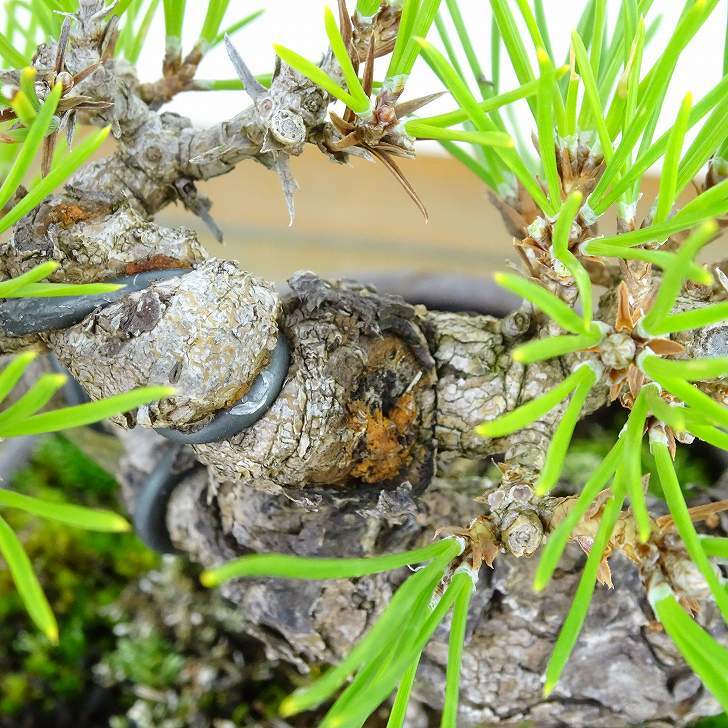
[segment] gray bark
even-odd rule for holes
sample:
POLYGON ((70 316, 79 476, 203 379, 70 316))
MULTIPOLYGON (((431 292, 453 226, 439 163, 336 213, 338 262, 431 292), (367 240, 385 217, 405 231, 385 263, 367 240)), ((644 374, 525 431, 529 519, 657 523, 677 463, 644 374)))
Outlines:
MULTIPOLYGON (((538 595, 530 589, 536 560, 499 556, 492 571, 484 567, 471 609, 464 657, 460 725, 517 724, 528 719, 539 725, 600 726, 629 725, 685 725, 699 716, 716 713, 719 709, 679 657, 672 643, 656 628, 635 567, 622 557, 611 559, 615 589, 598 588, 585 629, 557 690, 547 700, 541 696, 541 677, 582 569, 583 559, 577 546, 569 547, 551 586, 538 595)), ((202 467, 178 488, 169 507, 168 524, 177 547, 204 564, 218 563, 248 550, 329 556, 370 554, 410 548, 426 542, 435 528, 446 524, 467 522, 482 511, 473 498, 482 491, 480 478, 436 479, 419 497, 410 484, 333 492, 321 488, 270 495, 249 483, 220 482, 202 467)), ((264 642, 269 658, 290 661, 306 673, 312 664, 340 660, 380 613, 407 572, 403 571, 355 580, 318 583, 260 580, 231 582, 221 587, 224 595, 240 606, 248 632, 264 642)), ((441 708, 447 655, 447 627, 440 629, 424 654, 415 689, 415 698, 430 707, 441 708)), ((700 618, 723 640, 728 639, 728 633, 714 609, 707 607, 700 618)), ((123 467, 129 481, 138 481, 143 458, 133 456, 123 467)), ((133 443, 145 436, 136 431, 133 443)))
MULTIPOLYGON (((465 526, 485 508, 472 500, 483 491, 478 479, 454 478, 462 458, 479 461, 505 453, 510 476, 488 498, 506 552, 529 557, 538 547, 554 506, 549 500, 513 496, 512 486, 532 483, 563 407, 556 407, 544 420, 499 442, 475 437, 474 425, 510 410, 562 379, 576 361, 572 358, 524 367, 510 359, 513 347, 545 331, 546 322, 525 307, 504 318, 428 311, 358 285, 329 283, 309 274, 296 275, 282 300, 270 285, 223 261, 209 260, 192 231, 164 229, 150 218, 177 198, 204 217, 210 204, 195 189, 195 181, 227 172, 242 159, 255 159, 280 174, 288 199, 295 187, 287 167, 288 157, 336 136, 326 120, 328 98, 312 84, 283 65, 269 92, 255 95, 254 104, 230 120, 200 132, 178 115, 159 113, 145 102, 131 68, 106 60, 78 89, 113 106, 87 116, 90 124, 111 124, 118 147, 112 157, 86 165, 67 186, 22 220, 0 252, 0 275, 16 275, 47 259, 61 263, 53 280, 81 282, 158 268, 190 267, 190 274, 132 295, 66 330, 21 341, 0 338, 2 352, 30 344, 50 347, 93 396, 106 396, 143 383, 173 383, 179 387, 178 395, 117 422, 192 429, 243 395, 263 366, 281 328, 291 344, 292 364, 282 390, 270 411, 253 427, 226 442, 196 446, 184 456, 201 464, 174 493, 167 520, 175 545, 192 559, 210 566, 249 550, 321 555, 368 554, 404 548, 426 541, 439 526, 465 526)), ((670 646, 649 628, 651 618, 635 567, 615 561, 615 593, 599 590, 590 623, 557 694, 546 702, 540 698, 540 677, 578 574, 578 556, 570 552, 553 587, 540 596, 530 593, 532 560, 500 556, 493 572, 484 569, 472 612, 464 666, 462 723, 532 721, 548 725, 680 724, 718 709, 688 674, 670 646)), ((227 584, 223 592, 240 606, 251 632, 264 642, 271 656, 288 660, 300 667, 339 659, 381 610, 404 573, 324 584, 265 581, 227 584)), ((162 440, 139 428, 118 433, 129 449, 121 470, 128 499, 159 457, 162 440)), ((436 708, 442 703, 444 633, 428 647, 417 698, 436 708)), ((99 60, 98 41, 102 28, 85 25, 72 36, 67 66, 74 73, 99 60)), ((35 62, 42 77, 56 57, 53 43, 40 48, 35 62)), ((605 405, 608 390, 604 381, 593 391, 586 412, 605 405)), ((687 353, 705 350, 706 333, 685 337, 687 353)), ((710 334, 714 354, 726 345, 725 326, 710 334)), ((707 608, 702 619, 716 627, 707 608)))

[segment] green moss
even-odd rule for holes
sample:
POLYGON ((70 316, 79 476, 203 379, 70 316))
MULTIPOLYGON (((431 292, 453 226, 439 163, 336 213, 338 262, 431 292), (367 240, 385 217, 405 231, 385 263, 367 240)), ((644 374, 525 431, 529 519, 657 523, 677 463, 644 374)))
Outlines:
MULTIPOLYGON (((605 457, 618 435, 624 423, 624 415, 606 421, 602 424, 597 424, 592 420, 578 431, 571 443, 562 472, 561 479, 577 486, 583 485, 585 473, 591 473, 605 457)), ((677 445, 675 466, 679 481, 684 491, 688 493, 693 490, 710 486, 714 480, 711 471, 711 464, 699 448, 677 445)), ((651 473, 650 482, 650 493, 655 496, 662 497, 655 465, 649 450, 649 446, 645 439, 642 449, 642 473, 651 473)))
POLYGON ((112 670, 122 675, 129 681, 156 689, 164 689, 173 685, 184 665, 184 658, 175 652, 171 644, 155 633, 147 636, 131 638, 123 638, 118 641, 116 648, 107 658, 108 664, 112 670))
MULTIPOLYGON (((8 510, 7 516, 23 541, 60 623, 60 643, 55 647, 33 629, 4 568, 0 563, 0 727, 55 725, 73 716, 79 725, 108 725, 114 728, 155 728, 160 725, 209 725, 218 720, 231 720, 234 725, 250 727, 268 723, 276 714, 280 700, 292 690, 295 671, 268 663, 259 643, 244 637, 245 617, 217 593, 200 588, 196 567, 181 559, 159 559, 132 535, 89 533, 8 510)), ((62 435, 45 438, 27 468, 16 476, 11 487, 31 495, 120 510, 117 483, 62 435)))
MULTIPOLYGON (((4 514, 23 542, 59 621, 61 642, 55 647, 30 624, 4 565, 0 565, 0 676, 0 725, 14 725, 13 715, 33 716, 39 725, 55 711, 59 702, 71 702, 93 686, 92 665, 106 652, 114 649, 113 622, 102 613, 104 607, 116 600, 129 581, 155 566, 159 560, 134 535, 91 533, 9 510, 4 514)), ((90 506, 122 509, 117 498, 118 486, 113 477, 100 468, 63 436, 50 436, 42 441, 29 466, 17 474, 10 485, 16 490, 37 497, 68 500, 90 506)))

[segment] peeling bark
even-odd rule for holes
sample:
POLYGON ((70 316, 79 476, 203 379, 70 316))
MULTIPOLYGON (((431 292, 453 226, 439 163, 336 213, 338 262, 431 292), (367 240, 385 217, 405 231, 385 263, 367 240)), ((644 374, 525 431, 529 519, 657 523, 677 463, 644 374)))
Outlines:
MULTIPOLYGON (((53 350, 94 398, 148 383, 175 383, 179 394, 117 422, 193 429, 242 396, 266 362, 281 330, 290 341, 293 361, 279 398, 259 423, 228 441, 186 449, 181 469, 201 462, 174 493, 167 522, 177 548, 195 560, 210 566, 246 551, 277 551, 310 555, 363 555, 407 548, 427 541, 438 526, 464 526, 485 509, 472 498, 483 493, 480 478, 454 477, 463 459, 477 462, 504 453, 513 477, 486 497, 509 552, 527 557, 540 545, 547 503, 522 490, 516 499, 511 485, 527 485, 539 470, 563 405, 529 428, 499 441, 475 437, 473 426, 511 410, 561 380, 576 361, 573 357, 527 366, 512 362, 512 348, 548 331, 545 320, 525 306, 504 318, 430 311, 357 284, 325 282, 308 273, 295 276, 285 297, 232 263, 208 259, 192 231, 159 227, 151 217, 176 199, 205 218, 210 206, 194 183, 226 172, 243 159, 254 159, 280 174, 289 205, 294 185, 286 161, 312 143, 339 162, 347 158, 323 145, 335 133, 326 118, 329 98, 308 81, 281 64, 269 91, 252 93, 253 105, 226 121, 201 131, 177 115, 158 112, 127 65, 106 60, 77 90, 112 107, 86 116, 89 124, 111 124, 118 148, 111 157, 88 164, 67 185, 16 225, 12 239, 0 247, 0 277, 16 275, 47 259, 60 262, 52 280, 86 282, 157 268, 189 268, 191 273, 124 298, 67 330, 17 340, 0 334, 0 353, 43 344, 53 350), (436 469, 453 477, 433 480, 436 469)), ((699 689, 670 645, 652 630, 635 568, 622 561, 615 564, 615 592, 598 591, 591 619, 557 693, 545 702, 539 680, 577 578, 579 558, 572 549, 551 589, 537 596, 530 589, 533 561, 500 556, 493 572, 485 570, 473 603, 464 666, 461 724, 534 722, 543 725, 686 724, 692 717, 717 712, 717 705, 699 689)), ((241 607, 250 632, 265 643, 269 656, 294 662, 301 670, 340 658, 383 609, 404 572, 348 581, 297 584, 266 580, 224 585, 224 593, 241 607)), ((163 441, 152 432, 117 430, 129 453, 121 468, 128 500, 159 457, 163 441)), ((417 698, 436 709, 441 703, 446 653, 443 633, 438 633, 421 666, 417 698)), ((66 65, 73 74, 99 61, 104 27, 87 21, 72 33, 66 65)), ((726 353, 728 325, 682 336, 687 355, 726 353)), ((40 47, 34 62, 41 76, 55 61, 55 44, 40 47)), ((607 387, 604 381, 592 393, 585 414, 607 403, 607 387)), ((726 294, 702 291, 685 305, 701 305, 726 294)), ((85 0, 89 19, 102 0, 85 0)), ((715 630, 717 622, 707 610, 702 617, 715 630)), ((323 65, 337 75, 331 55, 323 65)), ((601 309, 614 305, 608 293, 601 309)))
MULTIPOLYGON (((606 726, 631 724, 684 725, 700 716, 719 712, 718 706, 687 669, 670 641, 654 627, 636 569, 621 557, 613 561, 615 590, 598 589, 582 637, 556 691, 549 699, 543 699, 541 677, 584 563, 577 547, 569 547, 551 587, 537 595, 531 587, 536 560, 500 556, 493 571, 484 568, 471 608, 464 658, 459 725, 516 724, 528 719, 539 725, 606 726)), ((438 480, 418 498, 408 483, 397 488, 332 494, 329 490, 277 496, 246 487, 254 484, 217 483, 202 469, 175 492, 167 520, 177 545, 205 564, 226 560, 243 550, 329 556, 370 554, 415 547, 426 542, 433 530, 444 523, 467 522, 481 510, 472 499, 479 491, 478 482, 438 480)), ((376 619, 407 572, 403 571, 350 581, 289 583, 278 580, 243 580, 223 585, 223 593, 240 606, 249 621, 249 631, 264 642, 269 658, 290 661, 306 672, 312 664, 337 661, 376 619)), ((424 653, 415 688, 415 698, 436 709, 442 706, 447 655, 447 625, 440 629, 424 653)), ((718 614, 709 608, 701 616, 721 641, 728 636, 718 614)))

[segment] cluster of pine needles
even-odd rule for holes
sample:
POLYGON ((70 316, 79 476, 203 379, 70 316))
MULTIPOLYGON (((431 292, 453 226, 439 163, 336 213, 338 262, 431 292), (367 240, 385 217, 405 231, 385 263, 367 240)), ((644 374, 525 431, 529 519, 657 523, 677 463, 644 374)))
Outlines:
MULTIPOLYGON (((424 211, 424 207, 392 157, 412 157, 414 139, 434 139, 484 182, 517 237, 516 246, 527 275, 498 273, 496 282, 534 306, 558 333, 531 340, 511 353, 523 366, 562 356, 572 372, 551 390, 477 429, 484 438, 506 437, 563 407, 533 492, 543 497, 557 485, 574 430, 592 390, 605 384, 628 411, 627 422, 607 456, 583 486, 566 517, 547 535, 533 588, 546 588, 576 527, 600 498, 599 523, 574 597, 546 669, 544 692, 552 692, 576 643, 618 525, 627 516, 634 525, 633 552, 660 550, 666 525, 649 515, 639 453, 647 437, 673 527, 727 624, 728 591, 714 560, 728 560, 728 539, 699 535, 677 478, 672 458, 678 443, 696 439, 728 449, 728 412, 701 384, 728 377, 728 357, 687 359, 673 335, 723 323, 728 316, 728 302, 682 307, 685 285, 724 286, 726 280, 695 261, 700 250, 717 236, 728 210, 728 66, 721 81, 697 102, 686 95, 668 131, 654 138, 677 61, 697 32, 713 15, 719 0, 688 0, 656 61, 647 68, 642 59, 660 20, 648 18, 653 0, 622 0, 613 30, 608 29, 606 0, 588 0, 562 62, 554 55, 542 0, 490 0, 492 19, 488 73, 471 37, 457 0, 359 0, 352 16, 341 0, 337 17, 327 8, 323 21, 337 72, 278 45, 277 56, 345 106, 343 115, 332 113, 335 152, 362 150, 382 161, 424 211), (401 102, 410 73, 420 56, 431 67, 454 102, 452 111, 428 117, 414 116, 432 97, 401 102), (594 266, 612 270, 622 270, 615 321, 599 321, 592 282, 594 266), (662 168, 658 194, 645 220, 636 220, 643 175, 658 162, 662 168), (532 111, 538 154, 534 157, 513 119, 513 103, 524 101, 532 111), (598 236, 595 226, 608 211, 616 213, 619 235, 598 236), (504 52, 517 77, 517 88, 501 90, 501 62, 504 52), (375 79, 375 59, 390 56, 383 79, 375 79), (707 169, 694 197, 682 205, 687 189, 707 169), (434 25, 442 50, 426 39, 434 25)), ((282 715, 313 709, 339 693, 321 725, 332 727, 360 726, 394 693, 388 726, 402 726, 421 654, 438 626, 448 617, 450 634, 442 726, 456 726, 461 663, 469 608, 482 560, 474 535, 444 537, 411 552, 355 559, 307 559, 286 555, 251 555, 203 573, 206 586, 245 576, 320 580, 351 578, 417 565, 373 626, 342 662, 282 702, 282 715)), ((61 56, 52 76, 39 80, 29 62, 40 39, 66 37, 76 0, 9 0, 6 30, 0 34, 0 56, 18 75, 11 97, 1 97, 0 135, 4 181, 0 189, 0 232, 6 231, 87 161, 109 131, 96 131, 74 148, 54 144, 60 129, 74 127, 76 107, 67 93, 79 79, 64 77, 61 56), (43 157, 42 176, 17 194, 37 157, 43 157)), ((641 569, 653 613, 697 675, 728 712, 728 652, 693 618, 700 605, 661 569, 641 569)), ((88 405, 38 413, 64 383, 58 375, 43 375, 30 390, 0 414, 0 438, 39 433, 95 421, 172 393, 167 388, 149 388, 88 405)), ((166 38, 165 73, 176 74, 259 16, 258 11, 222 27, 230 0, 209 0, 199 39, 184 60, 181 55, 185 0, 163 0, 166 38)), ((160 0, 117 0, 104 8, 117 30, 110 53, 135 64, 145 42, 160 0)), ((56 637, 54 619, 17 537, 0 518, 0 546, 34 622, 52 639, 56 637)), ((116 515, 4 493, 0 505, 89 528, 124 531, 128 524, 116 515)), ((0 284, 0 297, 80 295, 107 291, 108 285, 77 286, 48 282, 55 264, 49 263, 0 284)), ((0 373, 0 401, 15 387, 34 355, 19 355, 0 373)), ((242 88, 246 80, 189 81, 189 90, 242 88)))
MULTIPOLYGON (((397 39, 383 80, 375 81, 369 63, 360 79, 358 44, 339 32, 332 11, 326 10, 324 26, 343 81, 289 49, 276 46, 278 56, 346 106, 349 133, 381 126, 381 108, 403 92, 416 59, 422 56, 458 106, 437 116, 400 118, 388 133, 438 141, 484 182, 522 238, 516 242, 528 275, 497 273, 497 283, 528 302, 563 333, 534 339, 511 352, 514 361, 526 365, 563 356, 573 371, 550 391, 477 428, 482 437, 501 438, 533 424, 557 407, 564 407, 533 490, 545 497, 558 483, 574 429, 593 388, 607 384, 628 411, 627 422, 607 456, 583 486, 568 514, 548 536, 533 584, 536 591, 546 587, 575 528, 600 497, 599 523, 576 592, 545 671, 544 694, 553 691, 576 643, 619 522, 627 516, 634 525, 633 551, 660 549, 665 527, 648 512, 641 469, 642 441, 647 437, 670 516, 669 520, 728 625, 728 591, 714 560, 728 559, 728 539, 698 534, 672 463, 677 442, 696 438, 722 449, 728 448, 728 413, 722 403, 695 384, 728 377, 728 357, 686 359, 672 335, 723 323, 728 317, 727 301, 679 310, 684 285, 714 286, 714 273, 696 262, 697 253, 717 236, 728 209, 728 179, 724 178, 728 153, 728 74, 697 103, 686 95, 670 128, 656 139, 654 134, 677 60, 717 6, 717 0, 688 1, 662 52, 650 68, 643 67, 643 53, 658 26, 647 18, 651 0, 623 0, 613 33, 608 30, 606 1, 588 1, 562 65, 555 59, 541 1, 516 0, 517 14, 506 0, 492 0, 491 69, 486 75, 456 0, 403 0, 397 39), (640 272, 620 283, 616 322, 597 319, 591 267, 617 262, 622 270, 640 272), (515 128, 512 133, 503 118, 519 99, 527 102, 533 116, 539 159, 534 159, 515 128), (662 165, 658 195, 642 224, 635 219, 643 175, 658 162, 662 165), (520 85, 507 91, 500 90, 500 60, 504 48, 520 85), (611 209, 616 212, 620 234, 596 235, 596 223, 611 209), (707 165, 709 172, 693 198, 679 207, 679 200, 707 165), (627 347, 629 361, 614 364, 610 351, 617 343, 627 347), (454 29, 469 68, 464 70, 448 28, 454 29), (424 38, 435 24, 443 51, 424 38), (530 48, 518 28, 527 28, 530 48)), ((363 559, 307 559, 284 555, 250 555, 204 573, 203 582, 210 587, 230 578, 258 576, 298 579, 354 578, 406 565, 420 565, 398 590, 385 612, 345 659, 311 686, 298 690, 281 704, 282 716, 318 707, 346 685, 327 713, 321 726, 360 726, 396 690, 388 726, 402 726, 422 650, 440 623, 451 613, 448 661, 442 726, 456 726, 460 668, 469 601, 477 584, 479 564, 466 537, 446 537, 415 551, 363 559)), ((728 652, 692 616, 700 605, 660 568, 642 573, 654 614, 693 670, 728 711, 728 652)), ((388 3, 358 2, 353 28, 374 24, 390 8, 388 3)))

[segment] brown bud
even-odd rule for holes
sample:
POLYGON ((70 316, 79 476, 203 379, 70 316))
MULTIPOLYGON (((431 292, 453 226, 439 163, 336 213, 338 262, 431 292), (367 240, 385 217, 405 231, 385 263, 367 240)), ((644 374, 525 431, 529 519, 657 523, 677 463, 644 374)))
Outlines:
POLYGON ((600 346, 600 357, 603 363, 608 369, 619 370, 626 369, 634 359, 636 352, 636 346, 632 337, 624 333, 615 333, 606 337, 600 346))
POLYGON ((71 89, 74 85, 74 80, 72 75, 66 71, 62 71, 57 74, 56 79, 56 83, 60 82, 62 85, 62 89, 64 94, 71 89))
POLYGON ((531 509, 514 514, 515 518, 501 531, 501 541, 505 549, 517 557, 530 556, 539 548, 543 537, 543 526, 537 514, 531 509))

